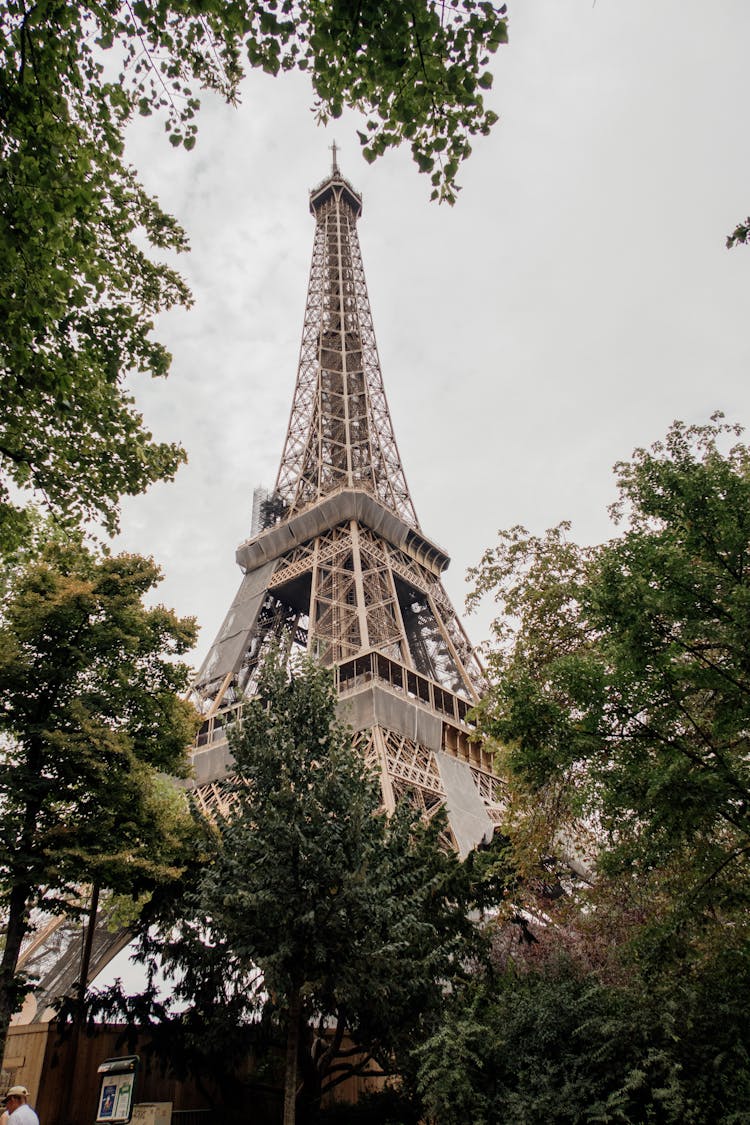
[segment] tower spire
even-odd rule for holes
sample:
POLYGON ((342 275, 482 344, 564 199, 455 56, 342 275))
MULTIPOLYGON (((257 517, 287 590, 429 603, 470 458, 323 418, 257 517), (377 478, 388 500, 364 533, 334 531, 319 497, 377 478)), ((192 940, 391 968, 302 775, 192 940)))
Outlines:
POLYGON ((231 766, 225 731, 254 690, 265 654, 272 645, 303 649, 333 669, 342 707, 355 732, 354 745, 380 769, 384 803, 390 808, 401 794, 418 803, 428 815, 443 803, 448 808, 453 844, 463 852, 489 833, 498 807, 498 786, 489 757, 474 740, 468 712, 477 699, 482 670, 440 579, 450 557, 421 531, 406 482, 385 395, 357 232, 363 199, 339 171, 335 142, 331 174, 309 193, 315 234, 296 385, 278 476, 273 492, 261 506, 260 529, 236 550, 244 576, 237 595, 194 684, 195 693, 206 718, 194 751, 195 774, 207 805, 221 800, 221 779, 231 766))
POLYGON ((335 141, 332 174, 310 193, 310 208, 316 224, 296 387, 275 491, 291 514, 344 487, 361 489, 372 495, 412 526, 419 526, 407 485, 393 430, 382 378, 356 223, 362 212, 362 198, 337 169, 335 141))

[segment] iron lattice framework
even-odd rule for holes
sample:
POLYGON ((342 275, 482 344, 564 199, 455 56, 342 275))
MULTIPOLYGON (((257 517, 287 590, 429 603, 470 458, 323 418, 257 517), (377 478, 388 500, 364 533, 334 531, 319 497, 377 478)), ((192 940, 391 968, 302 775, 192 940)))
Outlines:
POLYGON ((341 709, 355 730, 355 745, 379 770, 386 807, 407 796, 429 817, 443 805, 448 809, 452 844, 463 852, 489 834, 499 814, 500 792, 489 760, 475 740, 466 712, 477 699, 482 670, 440 578, 450 559, 420 528, 398 451, 384 389, 357 230, 363 200, 337 168, 335 152, 331 175, 310 193, 310 208, 316 223, 297 379, 279 472, 273 492, 255 498, 256 533, 238 548, 237 559, 245 575, 237 595, 197 678, 194 691, 205 718, 194 752, 198 800, 206 812, 227 808, 225 778, 232 772, 225 731, 256 687, 258 671, 271 644, 304 649, 335 670, 341 709))
POLYGON ((356 226, 362 201, 347 182, 335 174, 311 194, 311 210, 317 219, 296 387, 275 493, 282 500, 289 515, 344 487, 365 489, 412 526, 418 526, 394 436, 382 378, 356 226))

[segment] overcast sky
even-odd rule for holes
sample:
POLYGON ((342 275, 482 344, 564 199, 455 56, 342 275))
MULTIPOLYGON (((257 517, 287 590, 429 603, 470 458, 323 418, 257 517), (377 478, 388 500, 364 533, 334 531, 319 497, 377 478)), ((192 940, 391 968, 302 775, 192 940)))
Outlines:
MULTIPOLYGON (((154 555, 165 571, 159 600, 199 619, 202 633, 192 662, 201 663, 240 582, 234 549, 249 533, 252 489, 275 482, 294 388, 314 229, 307 194, 330 170, 330 141, 337 140, 341 171, 365 197, 359 231, 385 386, 406 475, 423 531, 453 556, 444 583, 460 611, 466 591, 465 573, 502 528, 520 522, 535 532, 570 518, 576 539, 597 543, 612 533, 605 508, 614 499, 612 464, 662 436, 673 418, 699 423, 720 408, 731 421, 750 422, 748 318, 750 247, 726 251, 725 235, 750 212, 750 148, 748 144, 750 5, 746 0, 595 0, 510 0, 510 43, 496 54, 490 103, 501 117, 490 138, 479 138, 460 178, 463 190, 454 209, 429 203, 429 183, 402 149, 368 166, 360 156, 353 115, 323 129, 315 125, 309 83, 303 76, 250 76, 238 110, 205 98, 197 147, 191 154, 171 150, 160 122, 138 121, 130 136, 130 155, 148 187, 188 230, 193 252, 180 262, 195 296, 194 308, 162 316, 157 332, 175 356, 169 380, 133 384, 147 422, 159 438, 182 441, 190 455, 176 482, 125 503, 121 547, 154 555)), ((464 620, 475 643, 486 637, 488 613, 464 620)))

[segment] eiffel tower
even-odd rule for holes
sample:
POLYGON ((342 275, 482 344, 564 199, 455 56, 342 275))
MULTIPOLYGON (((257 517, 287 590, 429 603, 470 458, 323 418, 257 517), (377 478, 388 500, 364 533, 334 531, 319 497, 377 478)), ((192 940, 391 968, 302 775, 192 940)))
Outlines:
POLYGON ((309 194, 315 232, 297 379, 279 471, 273 491, 255 494, 253 533, 235 552, 243 576, 239 590, 194 683, 195 698, 205 718, 192 753, 197 797, 206 814, 226 810, 226 779, 233 767, 226 736, 246 697, 253 695, 264 656, 272 645, 305 650, 334 671, 340 711, 354 731, 353 745, 379 773, 386 810, 406 797, 428 817, 445 805, 450 827, 450 844, 462 855, 490 835, 499 816, 500 792, 489 755, 481 747, 466 716, 477 699, 483 671, 442 583, 449 556, 423 533, 407 486, 384 389, 357 231, 363 200, 339 170, 335 143, 330 175, 309 194))

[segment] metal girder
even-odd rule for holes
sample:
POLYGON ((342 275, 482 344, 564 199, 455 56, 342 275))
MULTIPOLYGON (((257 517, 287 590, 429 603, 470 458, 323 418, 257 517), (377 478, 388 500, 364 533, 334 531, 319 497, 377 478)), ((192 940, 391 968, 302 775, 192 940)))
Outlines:
POLYGON ((364 488, 415 529, 419 525, 405 479, 386 400, 356 226, 362 200, 338 172, 313 197, 311 208, 317 218, 295 393, 276 488, 292 514, 343 486, 364 488))

